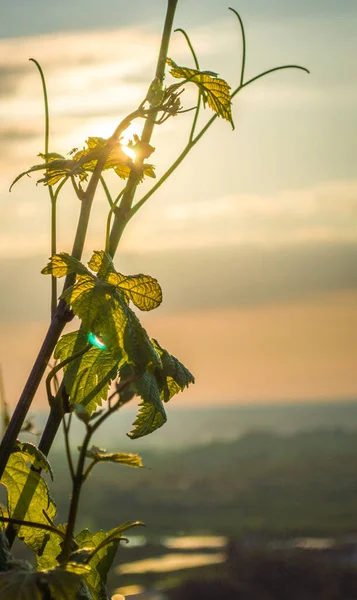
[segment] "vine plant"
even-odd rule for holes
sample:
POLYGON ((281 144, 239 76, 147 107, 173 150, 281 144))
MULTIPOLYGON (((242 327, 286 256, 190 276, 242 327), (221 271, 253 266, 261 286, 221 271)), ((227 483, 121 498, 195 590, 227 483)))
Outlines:
POLYGON ((139 210, 164 183, 219 116, 233 127, 232 99, 247 86, 274 71, 293 68, 307 70, 297 65, 282 65, 261 73, 249 80, 245 80, 246 42, 242 19, 234 9, 230 9, 237 17, 243 45, 239 84, 234 90, 214 72, 201 70, 197 57, 187 33, 181 29, 193 59, 194 67, 180 67, 167 55, 177 0, 168 0, 166 16, 155 76, 142 103, 120 122, 110 138, 89 137, 83 150, 71 150, 68 158, 49 151, 49 113, 45 78, 40 64, 34 59, 42 80, 45 109, 45 149, 40 156, 42 161, 18 176, 12 185, 26 174, 42 172, 39 182, 48 187, 51 204, 51 259, 41 272, 51 277, 51 321, 42 346, 3 438, 0 448, 0 478, 7 491, 7 509, 1 511, 0 578, 0 596, 11 600, 67 600, 82 598, 100 600, 107 597, 105 586, 107 574, 124 533, 141 523, 125 522, 108 532, 76 531, 76 521, 82 488, 93 469, 99 462, 112 462, 134 467, 142 467, 141 457, 136 454, 107 451, 92 445, 93 435, 103 423, 134 397, 140 397, 139 410, 129 437, 133 439, 152 433, 166 422, 164 404, 195 380, 190 371, 145 331, 132 307, 145 311, 156 309, 162 301, 162 291, 156 279, 145 274, 125 275, 116 270, 113 260, 124 229, 139 210), (153 128, 189 110, 193 111, 192 125, 186 145, 172 165, 140 200, 134 200, 143 178, 155 178, 155 166, 147 161, 155 150, 150 144, 153 128), (65 445, 72 485, 67 524, 56 524, 56 507, 42 473, 53 474, 47 456, 62 421, 65 445), (57 202, 64 184, 71 184, 80 204, 80 212, 71 254, 57 251, 56 228, 57 202), (49 416, 38 447, 17 439, 41 380, 49 367, 46 383, 49 406, 49 416), (94 251, 87 266, 81 262, 92 205, 99 184, 103 188, 109 204, 102 249, 94 251), (36 554, 37 569, 12 559, 10 548, 16 536, 36 554), (123 151, 122 134, 135 119, 144 119, 143 134, 129 142, 136 159, 132 159, 123 151), (70 428, 73 414, 81 420, 86 430, 76 461, 70 446, 70 428), (182 103, 184 88, 189 84, 197 87, 197 104, 193 107, 184 108, 182 103), (124 183, 121 190, 110 191, 105 179, 107 170, 113 170, 124 183), (214 113, 198 132, 199 113, 206 107, 214 113), (79 330, 61 335, 65 327, 76 316, 79 321, 79 330), (57 303, 57 281, 65 277, 61 294, 57 303), (164 82, 166 65, 173 81, 168 85, 164 82), (49 366, 52 355, 56 366, 49 366))

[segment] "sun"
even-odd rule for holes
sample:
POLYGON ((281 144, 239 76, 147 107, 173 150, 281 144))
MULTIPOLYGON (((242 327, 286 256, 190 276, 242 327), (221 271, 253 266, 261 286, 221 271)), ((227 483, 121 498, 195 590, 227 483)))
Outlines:
MULTIPOLYGON (((98 136, 107 139, 112 135, 118 125, 118 121, 112 118, 103 118, 99 120, 97 119, 85 124, 85 127, 79 129, 66 140, 66 145, 69 147, 73 147, 77 144, 78 146, 78 139, 86 139, 89 130, 91 136, 98 136)), ((120 142, 123 150, 128 157, 135 161, 135 153, 128 145, 129 142, 134 140, 134 136, 136 135, 140 138, 142 134, 143 124, 141 121, 137 120, 132 122, 129 126, 123 133, 120 139, 120 142)))
POLYGON ((129 142, 134 140, 135 135, 140 138, 142 133, 142 125, 138 122, 134 120, 129 126, 123 133, 120 139, 120 141, 123 150, 134 162, 136 157, 134 150, 128 146, 129 142))

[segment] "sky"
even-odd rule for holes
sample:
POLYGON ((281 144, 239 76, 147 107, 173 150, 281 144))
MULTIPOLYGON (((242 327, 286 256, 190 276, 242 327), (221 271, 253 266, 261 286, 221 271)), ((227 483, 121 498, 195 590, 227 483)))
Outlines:
MULTIPOLYGON (((162 286, 164 301, 159 309, 141 318, 149 333, 183 361, 196 376, 196 384, 174 401, 180 407, 243 403, 303 402, 357 397, 357 185, 356 50, 357 6, 354 0, 242 0, 232 5, 244 19, 247 39, 246 80, 271 67, 294 63, 309 68, 310 75, 298 70, 282 71, 252 84, 239 93, 233 103, 235 130, 219 118, 173 175, 138 213, 125 233, 114 262, 122 273, 144 272, 158 278, 162 286)), ((49 202, 47 189, 36 185, 36 177, 22 179, 9 194, 8 187, 16 175, 38 162, 37 154, 43 150, 43 103, 39 76, 30 58, 38 59, 44 70, 48 87, 51 119, 50 151, 66 154, 74 147, 82 148, 88 136, 109 136, 123 117, 140 104, 153 77, 166 5, 164 0, 122 2, 111 0, 57 3, 21 0, 3 3, 0 35, 0 359, 8 401, 14 406, 49 323, 49 280, 39 273, 49 257, 49 202)), ((218 72, 234 89, 240 78, 241 40, 237 20, 222 0, 179 0, 174 26, 188 31, 203 69, 218 72)), ((157 177, 161 176, 184 147, 190 128, 192 112, 172 119, 156 129, 152 140, 157 177)), ((70 251, 80 204, 67 185, 59 201, 59 250, 70 251)), ((94 249, 103 249, 107 203, 101 191, 95 201, 85 257, 94 249)), ((173 33, 169 54, 178 64, 192 66, 192 60, 181 33, 173 33)), ((187 108, 195 104, 195 95, 188 84, 183 102, 187 108)), ((118 194, 121 183, 112 173, 106 181, 118 194)), ((40 390, 34 407, 45 406, 44 390, 40 390)), ((138 200, 152 184, 151 179, 139 188, 138 200)), ((201 117, 200 126, 211 116, 208 108, 201 117)))

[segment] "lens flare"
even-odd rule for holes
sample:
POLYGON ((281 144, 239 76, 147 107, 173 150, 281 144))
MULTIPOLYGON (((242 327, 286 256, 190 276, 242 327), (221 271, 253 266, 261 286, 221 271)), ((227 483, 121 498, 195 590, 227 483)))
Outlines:
POLYGON ((89 343, 101 350, 105 350, 106 349, 106 345, 100 340, 100 338, 93 333, 91 332, 90 331, 87 335, 87 340, 88 338, 89 343))

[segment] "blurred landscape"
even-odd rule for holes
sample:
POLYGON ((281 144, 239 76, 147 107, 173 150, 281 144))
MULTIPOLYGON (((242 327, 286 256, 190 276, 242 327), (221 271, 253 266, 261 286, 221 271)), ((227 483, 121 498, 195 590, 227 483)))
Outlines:
MULTIPOLYGON (((119 465, 99 465, 93 472, 83 494, 78 528, 109 529, 126 520, 141 520, 147 526, 133 529, 128 544, 121 547, 109 578, 109 588, 134 598, 191 598, 205 598, 219 585, 216 598, 289 598, 294 596, 267 595, 284 573, 285 581, 279 587, 291 586, 290 576, 297 577, 302 587, 294 598, 308 598, 309 585, 315 589, 314 598, 356 598, 342 592, 344 577, 351 579, 353 589, 357 590, 354 574, 357 566, 357 481, 356 474, 357 438, 357 402, 352 401, 266 406, 241 406, 193 410, 171 410, 167 424, 149 438, 133 441, 125 437, 134 416, 134 409, 125 409, 100 433, 94 443, 114 450, 140 452, 145 469, 132 469, 119 465), (251 589, 257 570, 270 572, 272 581, 264 583, 265 597, 257 589, 254 596, 243 595, 242 586, 251 589), (326 596, 326 570, 333 579, 335 595, 326 596)), ((56 481, 51 485, 58 507, 58 522, 65 522, 70 490, 66 460, 59 434, 51 459, 56 481)), ((81 423, 75 421, 72 436, 72 449, 80 444, 81 423)), ((35 422, 41 427, 40 414, 35 422)))

